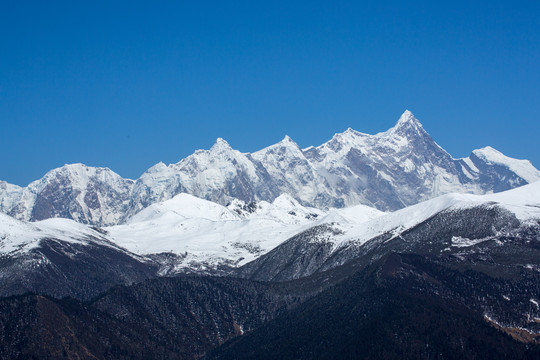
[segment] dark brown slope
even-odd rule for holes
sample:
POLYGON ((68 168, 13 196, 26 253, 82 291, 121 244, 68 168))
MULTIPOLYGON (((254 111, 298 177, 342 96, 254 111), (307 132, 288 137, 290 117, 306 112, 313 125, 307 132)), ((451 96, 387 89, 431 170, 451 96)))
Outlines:
MULTIPOLYGON (((434 259, 422 256, 398 254, 394 253, 386 257, 377 264, 357 273, 339 284, 308 300, 296 308, 276 318, 253 332, 228 342, 208 355, 206 359, 538 359, 540 355, 539 346, 532 343, 520 343, 490 324, 483 315, 488 314, 504 325, 507 332, 509 324, 518 324, 531 314, 529 298, 538 296, 539 275, 526 274, 510 279, 491 277, 483 273, 456 267, 456 262, 450 258, 434 259)), ((535 324, 527 324, 532 330, 539 331, 535 324)))
POLYGON ((69 299, 60 300, 44 296, 30 294, 0 299, 0 359, 195 359, 210 349, 246 331, 256 328, 300 299, 289 296, 266 285, 250 281, 221 278, 191 277, 153 279, 130 287, 118 287, 90 302, 85 303, 69 299))

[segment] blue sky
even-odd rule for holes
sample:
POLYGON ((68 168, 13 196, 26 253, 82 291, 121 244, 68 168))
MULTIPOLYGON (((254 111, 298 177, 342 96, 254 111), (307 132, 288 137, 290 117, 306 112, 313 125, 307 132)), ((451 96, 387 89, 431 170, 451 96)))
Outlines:
POLYGON ((321 144, 348 127, 371 134, 391 128, 405 109, 411 109, 438 143, 455 157, 468 156, 473 149, 491 145, 509 156, 529 159, 540 168, 539 136, 540 132, 540 1, 376 1, 304 1, 255 1, 85 2, 3 1, 0 16, 0 143, 0 179, 24 186, 52 168, 75 162, 108 167, 125 177, 135 178, 156 162, 173 163, 201 148, 208 148, 221 136, 239 151, 250 152, 279 141, 288 133, 301 147, 321 144))

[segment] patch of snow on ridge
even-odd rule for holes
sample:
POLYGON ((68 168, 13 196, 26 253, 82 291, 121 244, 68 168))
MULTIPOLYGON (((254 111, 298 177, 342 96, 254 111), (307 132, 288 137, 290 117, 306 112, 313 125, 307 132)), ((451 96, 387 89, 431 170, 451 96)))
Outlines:
POLYGON ((326 213, 316 208, 303 207, 298 201, 288 194, 283 194, 279 196, 271 203, 264 201, 260 201, 257 205, 256 210, 247 218, 261 218, 272 219, 282 223, 295 224, 306 223, 306 220, 315 220, 326 213))
POLYGON ((36 238, 39 238, 43 235, 38 227, 32 224, 28 224, 13 218, 7 215, 0 213, 0 254, 5 254, 28 250, 37 246, 36 238))
POLYGON ((452 246, 459 247, 469 247, 483 242, 489 239, 486 238, 484 239, 473 239, 465 238, 457 236, 453 236, 451 240, 452 244, 452 246))
POLYGON ((537 218, 540 211, 540 181, 526 185, 507 191, 479 196, 486 201, 492 201, 497 203, 501 206, 515 214, 518 219, 525 221, 532 219, 537 218))
POLYGON ((356 225, 365 223, 369 221, 384 215, 388 214, 375 208, 364 205, 357 205, 349 207, 338 209, 330 209, 327 215, 320 220, 321 223, 335 223, 356 225))

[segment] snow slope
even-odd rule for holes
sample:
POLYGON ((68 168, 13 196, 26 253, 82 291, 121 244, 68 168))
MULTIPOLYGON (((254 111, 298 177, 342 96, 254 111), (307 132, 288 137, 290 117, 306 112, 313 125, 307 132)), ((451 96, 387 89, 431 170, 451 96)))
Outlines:
POLYGON ((24 253, 38 247, 42 239, 54 239, 70 243, 87 244, 90 242, 98 242, 102 245, 116 247, 107 238, 104 234, 86 225, 67 219, 51 219, 30 223, 17 220, 7 215, 0 213, 0 256, 12 256, 24 253))
POLYGON ((482 160, 488 165, 497 165, 505 167, 510 171, 514 173, 529 183, 539 181, 540 177, 540 171, 535 168, 529 160, 524 160, 514 159, 506 156, 492 147, 488 146, 473 151, 473 154, 478 158, 482 160))
POLYGON ((496 206, 507 210, 514 214, 522 223, 540 221, 540 181, 518 188, 499 193, 483 195, 463 194, 448 194, 399 210, 376 217, 372 220, 356 225, 349 223, 338 222, 336 226, 342 230, 342 234, 336 235, 332 240, 336 249, 351 244, 357 246, 385 233, 392 233, 394 237, 434 216, 441 212, 462 209, 467 209, 480 206, 496 206))
POLYGON ((279 196, 273 203, 261 202, 254 204, 249 212, 239 210, 247 204, 237 200, 230 204, 230 208, 186 194, 179 194, 172 199, 152 205, 127 220, 125 224, 106 228, 115 243, 137 254, 149 254, 172 253, 182 258, 173 271, 179 271, 187 269, 211 269, 221 265, 237 266, 250 261, 270 250, 303 229, 311 226, 316 218, 323 215, 321 210, 305 208, 288 195, 279 196))

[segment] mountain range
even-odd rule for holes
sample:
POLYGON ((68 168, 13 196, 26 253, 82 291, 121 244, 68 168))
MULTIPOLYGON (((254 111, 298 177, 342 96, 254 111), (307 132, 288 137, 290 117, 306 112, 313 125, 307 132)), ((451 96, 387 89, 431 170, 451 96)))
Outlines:
POLYGON ((0 358, 133 359, 350 358, 455 359, 537 359, 540 354, 540 173, 529 161, 509 158, 490 147, 474 150, 468 158, 454 159, 434 142, 411 112, 406 111, 392 129, 372 136, 349 129, 320 146, 301 149, 289 138, 254 153, 239 153, 220 138, 210 150, 201 150, 173 165, 154 165, 136 180, 124 179, 110 170, 75 164, 56 169, 24 188, 0 181, 0 358))
POLYGON ((393 211, 444 194, 454 192, 480 194, 503 191, 540 180, 540 172, 528 161, 509 158, 490 147, 474 150, 468 158, 455 159, 437 144, 410 111, 405 111, 393 128, 375 135, 369 135, 350 129, 336 135, 329 141, 319 146, 301 149, 288 135, 280 142, 253 153, 242 153, 231 148, 225 140, 219 138, 210 150, 200 150, 175 164, 158 163, 146 171, 136 180, 125 179, 108 168, 95 168, 76 163, 49 171, 43 178, 23 187, 0 181, 0 211, 21 220, 36 221, 59 217, 72 219, 80 223, 102 226, 123 224, 132 216, 152 204, 171 199, 181 192, 225 205, 236 199, 249 203, 259 201, 271 202, 284 193, 290 195, 303 205, 324 210, 362 204, 384 211, 393 211))

